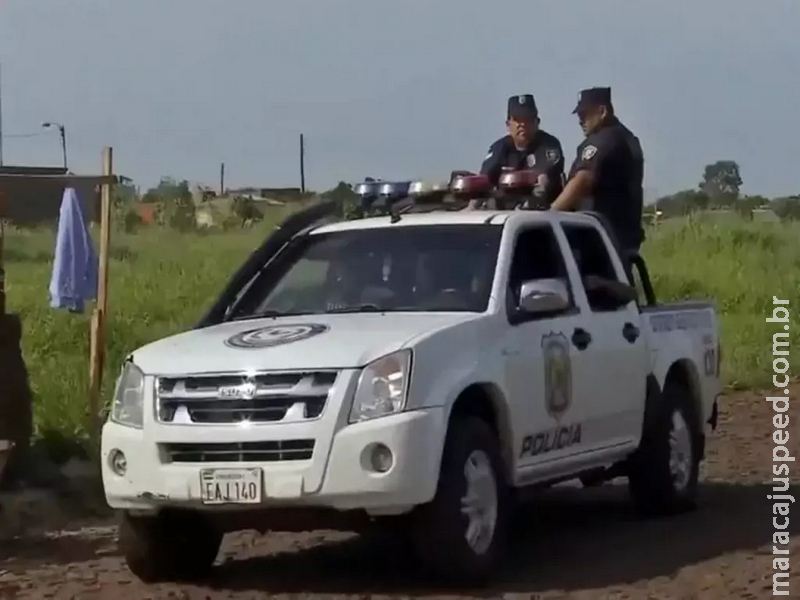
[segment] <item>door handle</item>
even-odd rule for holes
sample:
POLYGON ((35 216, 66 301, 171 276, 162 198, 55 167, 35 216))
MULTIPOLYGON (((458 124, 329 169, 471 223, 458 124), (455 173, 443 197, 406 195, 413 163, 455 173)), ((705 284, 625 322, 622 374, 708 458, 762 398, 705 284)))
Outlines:
POLYGON ((629 343, 634 343, 640 334, 640 330, 635 326, 629 322, 624 325, 622 330, 623 336, 629 343))
POLYGON ((571 340, 575 347, 582 351, 586 349, 591 342, 592 338, 590 333, 582 328, 576 328, 573 333, 571 340))

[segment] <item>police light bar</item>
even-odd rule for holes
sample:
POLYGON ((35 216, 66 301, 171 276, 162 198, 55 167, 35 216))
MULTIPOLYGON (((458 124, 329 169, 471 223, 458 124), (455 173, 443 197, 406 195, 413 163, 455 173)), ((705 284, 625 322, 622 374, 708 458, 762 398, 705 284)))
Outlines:
POLYGON ((471 171, 461 170, 452 170, 449 181, 450 185, 457 177, 464 176, 473 176, 477 174, 471 171))
POLYGON ((411 182, 406 181, 404 182, 389 182, 380 184, 379 195, 391 202, 401 200, 408 197, 411 182))
POLYGON ((381 182, 367 181, 355 185, 353 189, 355 194, 364 199, 373 198, 377 198, 381 182))
POLYGON ((414 181, 409 185, 408 195, 414 197, 424 197, 430 195, 442 195, 448 193, 449 187, 447 183, 419 181, 414 181))
POLYGON ((487 175, 456 175, 452 180, 450 184, 450 191, 456 196, 473 198, 489 196, 493 187, 487 175))
POLYGON ((506 172, 501 174, 498 183, 498 188, 505 191, 528 191, 538 185, 541 174, 537 171, 533 170, 519 170, 521 171, 506 172))

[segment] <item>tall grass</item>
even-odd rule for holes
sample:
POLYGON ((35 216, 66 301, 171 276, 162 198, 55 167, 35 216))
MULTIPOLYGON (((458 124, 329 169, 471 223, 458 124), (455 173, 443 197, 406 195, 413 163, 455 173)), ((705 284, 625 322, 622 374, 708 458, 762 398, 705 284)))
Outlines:
MULTIPOLYGON (((649 232, 650 238, 643 249, 657 293, 662 300, 707 299, 714 301, 721 316, 721 333, 723 348, 723 377, 726 384, 736 387, 754 387, 771 385, 772 363, 772 335, 778 328, 764 321, 772 312, 772 296, 789 301, 792 326, 790 331, 791 345, 797 346, 800 334, 800 223, 757 223, 740 221, 717 223, 686 219, 665 222, 649 232)), ((800 351, 790 356, 793 374, 800 364, 800 351)))
MULTIPOLYGON (((788 301, 793 315, 800 305, 800 224, 749 223, 743 222, 716 224, 689 220, 666 222, 650 231, 644 250, 657 293, 662 300, 714 299, 722 318, 723 376, 728 385, 748 387, 768 384, 771 376, 771 328, 763 320, 771 309, 772 295, 788 301)), ((141 345, 185 329, 200 317, 238 265, 269 234, 280 214, 251 229, 206 234, 185 234, 154 228, 134 234, 115 233, 112 239, 107 360, 104 376, 105 394, 109 393, 124 354, 141 345)), ((65 436, 83 438, 85 433, 88 379, 89 316, 51 310, 47 295, 55 233, 49 229, 31 232, 11 231, 6 240, 8 310, 22 314, 24 327, 23 348, 35 397, 35 420, 38 433, 56 431, 65 436)), ((790 337, 794 346, 800 341, 800 328, 796 318, 790 337)), ((794 373, 800 365, 800 351, 790 357, 794 373)))

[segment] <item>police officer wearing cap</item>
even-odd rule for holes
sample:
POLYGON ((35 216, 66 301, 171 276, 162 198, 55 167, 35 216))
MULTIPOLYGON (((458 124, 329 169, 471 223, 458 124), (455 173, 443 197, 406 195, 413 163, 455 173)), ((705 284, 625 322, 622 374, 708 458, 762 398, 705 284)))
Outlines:
MULTIPOLYGON (((616 118, 611 100, 611 89, 607 87, 596 87, 580 91, 578 103, 572 114, 578 114, 580 124, 586 137, 577 149, 577 155, 570 170, 567 183, 560 195, 552 204, 551 210, 570 210, 589 209, 603 214, 614 230, 624 258, 637 253, 644 239, 642 223, 643 197, 643 171, 644 159, 639 139, 616 118)), ((630 270, 630 265, 626 263, 626 269, 630 270)))
POLYGON ((564 180, 564 161, 561 143, 557 138, 539 128, 540 119, 533 95, 525 94, 510 97, 508 101, 507 122, 508 134, 492 144, 479 172, 488 176, 495 184, 503 171, 534 169, 541 171, 540 184, 534 192, 536 196, 549 206, 562 191, 564 180))

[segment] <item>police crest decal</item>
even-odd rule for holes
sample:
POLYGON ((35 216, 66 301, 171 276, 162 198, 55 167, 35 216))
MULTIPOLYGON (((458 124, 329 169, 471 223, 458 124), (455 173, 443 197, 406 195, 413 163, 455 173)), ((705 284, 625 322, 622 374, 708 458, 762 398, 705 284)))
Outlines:
POLYGON ((300 323, 297 324, 261 327, 240 332, 225 340, 225 345, 232 348, 247 349, 257 349, 268 348, 287 344, 307 339, 328 331, 329 327, 325 324, 313 323, 300 323))
POLYGON ((558 422, 571 406, 572 392, 571 386, 572 380, 571 371, 570 348, 569 340, 561 333, 551 333, 542 337, 542 345, 544 361, 545 383, 545 401, 548 414, 558 422))
POLYGON ((533 168, 536 164, 536 159, 535 155, 531 154, 529 154, 526 158, 526 163, 529 168, 533 168))
POLYGON ((591 160, 597 152, 597 148, 592 145, 587 145, 583 150, 581 155, 581 159, 585 161, 591 160))

